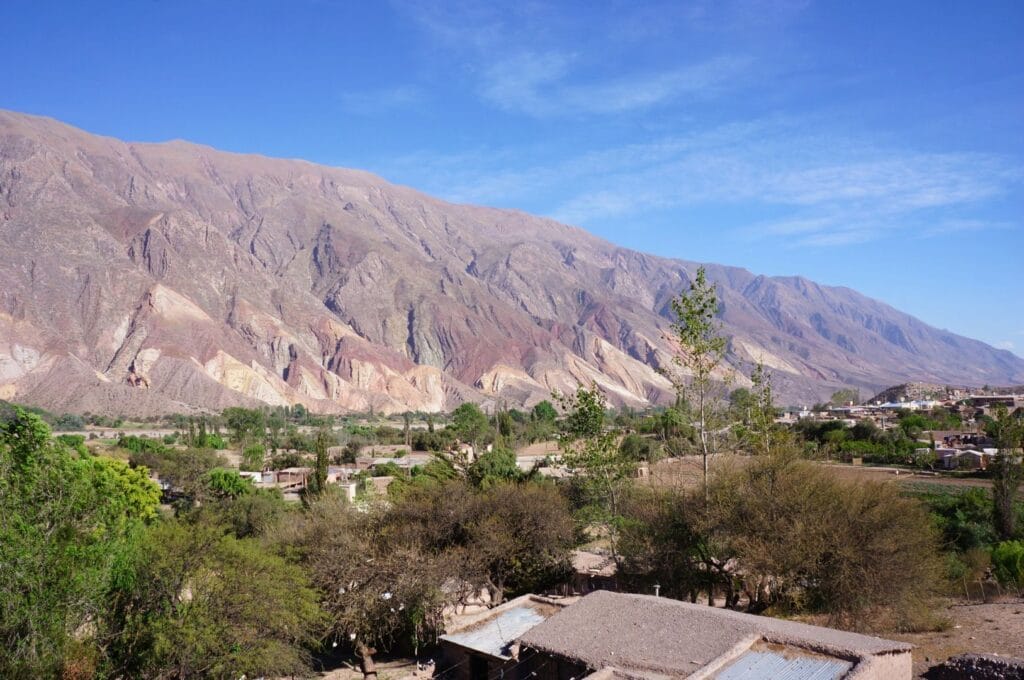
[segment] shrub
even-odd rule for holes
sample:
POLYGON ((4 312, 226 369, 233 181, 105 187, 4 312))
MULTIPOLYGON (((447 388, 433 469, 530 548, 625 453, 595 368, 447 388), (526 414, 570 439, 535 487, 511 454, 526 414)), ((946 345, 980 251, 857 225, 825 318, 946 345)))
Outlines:
POLYGON ((265 450, 262 444, 252 444, 243 449, 240 469, 247 471, 258 471, 262 470, 265 456, 265 450))
POLYGON ((642 461, 655 462, 657 458, 657 452, 651 441, 635 433, 631 433, 624 437, 619 448, 619 452, 628 459, 634 461, 642 461))
POLYGON ((133 435, 127 436, 121 433, 117 442, 117 446, 125 449, 134 453, 150 452, 157 453, 165 452, 166 448, 161 441, 133 435))
POLYGON ((992 562, 994 574, 999 582, 1006 586, 1015 586, 1019 588, 1024 588, 1024 541, 1006 541, 998 544, 992 551, 992 562))
POLYGON ((240 476, 238 472, 234 470, 221 468, 215 468, 209 471, 207 478, 207 483, 211 491, 215 496, 223 498, 236 498, 252 492, 254 488, 249 480, 240 476))
POLYGON ((85 435, 73 435, 63 434, 55 437, 56 439, 77 452, 80 457, 87 457, 89 452, 85 445, 85 435))
POLYGON ((215 434, 206 434, 203 441, 198 444, 204 448, 218 449, 223 449, 227 448, 227 443, 222 436, 215 434))

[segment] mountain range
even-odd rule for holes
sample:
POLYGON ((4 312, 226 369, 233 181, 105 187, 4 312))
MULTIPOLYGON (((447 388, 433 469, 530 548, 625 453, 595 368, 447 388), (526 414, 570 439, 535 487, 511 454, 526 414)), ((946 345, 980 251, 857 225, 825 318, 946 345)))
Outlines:
MULTIPOLYGON (((699 264, 624 249, 571 226, 512 210, 452 204, 360 171, 327 167, 305 162, 223 152, 187 142, 129 143, 88 133, 49 119, 0 110, 0 397, 60 411, 144 415, 243 405, 300 403, 317 412, 447 410, 464 401, 522 406, 593 381, 616 403, 639 407, 671 400, 670 300, 686 289, 699 264)), ((822 286, 802 277, 763 277, 736 267, 706 264, 709 279, 717 285, 733 385, 740 386, 756 360, 770 369, 777 395, 783 403, 810 403, 846 386, 872 393, 888 385, 912 381, 976 385, 1024 383, 1024 360, 1006 351, 934 327, 847 288, 822 286)))

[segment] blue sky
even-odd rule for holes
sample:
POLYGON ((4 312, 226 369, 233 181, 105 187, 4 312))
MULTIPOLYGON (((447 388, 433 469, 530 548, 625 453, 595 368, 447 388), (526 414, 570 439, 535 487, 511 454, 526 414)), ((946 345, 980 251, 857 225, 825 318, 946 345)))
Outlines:
POLYGON ((362 168, 450 200, 523 209, 574 223, 617 243, 656 254, 737 265, 765 274, 800 274, 824 283, 853 287, 942 327, 1024 353, 1024 2, 820 2, 759 0, 702 2, 380 2, 188 0, 91 3, 4 0, 0 107, 51 116, 97 133, 143 142, 182 138, 228 149, 362 168))

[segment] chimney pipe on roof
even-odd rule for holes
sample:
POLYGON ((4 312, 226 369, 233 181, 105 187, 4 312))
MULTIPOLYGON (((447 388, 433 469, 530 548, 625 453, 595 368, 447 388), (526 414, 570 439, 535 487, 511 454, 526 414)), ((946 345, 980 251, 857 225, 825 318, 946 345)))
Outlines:
POLYGON ((654 596, 656 597, 660 597, 660 585, 656 584, 653 586, 654 590, 654 596))

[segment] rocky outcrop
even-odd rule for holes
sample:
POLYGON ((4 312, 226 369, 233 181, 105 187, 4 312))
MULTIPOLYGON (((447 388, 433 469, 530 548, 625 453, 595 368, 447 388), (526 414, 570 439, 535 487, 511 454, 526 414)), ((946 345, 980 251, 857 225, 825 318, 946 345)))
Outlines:
POLYGON ((1024 680, 1024 659, 996 656, 998 655, 963 654, 952 657, 943 663, 931 668, 924 676, 930 680, 1024 680))
MULTIPOLYGON (((246 404, 302 404, 315 411, 449 409, 462 400, 527 405, 582 383, 597 382, 616 403, 640 406, 670 399, 669 300, 684 289, 698 265, 625 250, 567 225, 513 211, 452 205, 361 172, 217 151, 190 143, 134 144, 88 134, 48 119, 0 112, 0 396, 65 410, 145 413, 246 404)), ((730 337, 729 372, 743 374, 757 360, 771 367, 781 400, 811 403, 849 385, 871 394, 886 385, 917 380, 947 384, 1024 383, 1024 362, 1012 354, 934 328, 848 289, 823 287, 800 278, 769 278, 735 268, 707 265, 722 300, 722 320, 730 337)))

